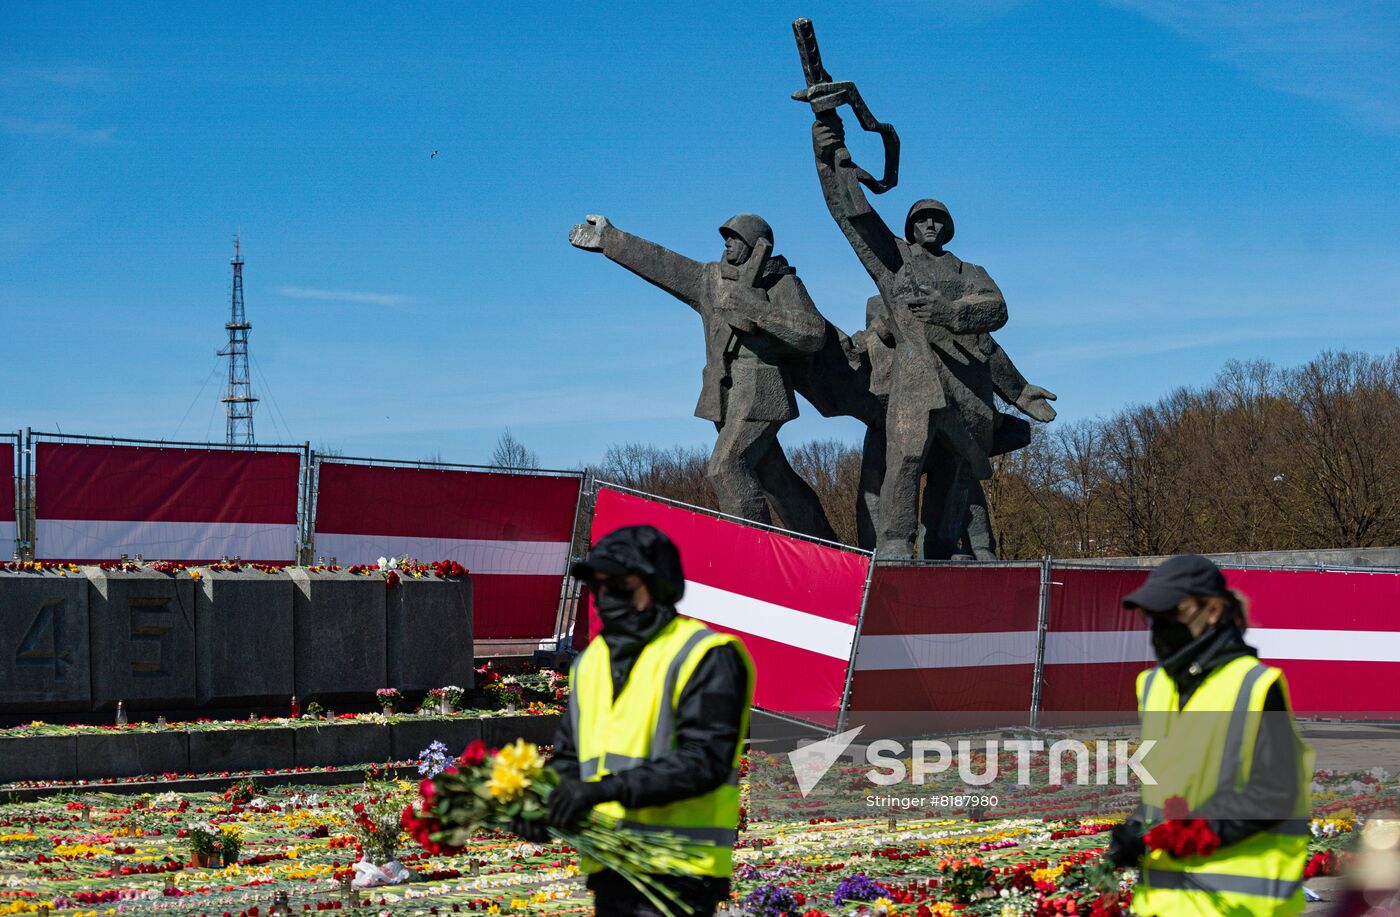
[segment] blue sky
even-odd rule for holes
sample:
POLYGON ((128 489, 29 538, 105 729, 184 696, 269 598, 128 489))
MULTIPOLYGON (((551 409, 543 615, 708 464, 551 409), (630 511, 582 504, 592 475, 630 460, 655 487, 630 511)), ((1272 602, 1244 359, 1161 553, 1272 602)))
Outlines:
MULTIPOLYGON (((762 212, 828 318, 855 331, 871 285, 825 211, 811 164, 808 109, 788 99, 802 81, 788 23, 799 14, 814 19, 829 71, 857 82, 876 115, 897 125, 904 147, 900 186, 877 201, 891 223, 919 196, 945 199, 958 220, 954 252, 987 267, 1006 295, 1012 320, 997 337, 1031 379, 1059 393, 1062 419, 1090 417, 1206 380, 1231 357, 1298 363, 1328 347, 1383 351, 1400 344, 1400 8, 1393 4, 1126 0, 1120 3, 942 2, 889 4, 429 4, 73 4, 7 3, 0 7, 0 363, 0 427, 189 439, 222 438, 220 361, 234 233, 242 236, 261 441, 309 440, 353 455, 483 461, 505 427, 558 468, 598 459, 610 443, 710 444, 713 428, 692 416, 704 352, 695 314, 611 263, 568 247, 567 229, 589 212, 697 258, 719 257, 718 225, 735 211, 762 212)), ((859 428, 805 411, 782 437, 859 439, 859 428)), ((877 145, 860 139, 855 151, 877 166, 877 145)))

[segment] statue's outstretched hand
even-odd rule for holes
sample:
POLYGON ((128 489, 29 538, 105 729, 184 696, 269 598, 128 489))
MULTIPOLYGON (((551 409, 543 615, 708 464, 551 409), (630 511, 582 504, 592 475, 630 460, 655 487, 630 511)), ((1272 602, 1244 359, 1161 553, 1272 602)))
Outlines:
POLYGON ((1055 419, 1057 413, 1055 409, 1049 402, 1058 399, 1055 394, 1038 386, 1028 384, 1016 402, 1016 407, 1030 417, 1038 421, 1047 423, 1055 419))
POLYGON ((576 224, 570 231, 569 240, 572 245, 583 250, 601 252, 604 248, 604 236, 606 231, 611 225, 608 219, 601 215, 588 215, 584 223, 576 224))

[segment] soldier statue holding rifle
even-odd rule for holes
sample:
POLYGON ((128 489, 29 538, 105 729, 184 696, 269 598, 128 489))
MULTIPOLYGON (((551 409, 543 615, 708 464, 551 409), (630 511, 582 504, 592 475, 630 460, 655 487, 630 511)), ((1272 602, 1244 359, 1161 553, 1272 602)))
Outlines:
MULTIPOLYGON (((1029 427, 995 409, 996 392, 1030 417, 1045 422, 1054 418, 1053 393, 1025 381, 990 335, 1007 321, 1006 302, 985 269, 963 261, 944 248, 955 232, 949 208, 933 198, 916 202, 908 211, 901 234, 894 233, 870 204, 862 185, 878 194, 889 190, 897 181, 899 141, 893 128, 874 119, 852 83, 834 81, 823 67, 810 21, 798 20, 793 24, 808 86, 793 97, 810 104, 817 116, 812 132, 818 174, 828 209, 879 290, 881 307, 866 334, 868 344, 882 343, 893 350, 888 367, 888 400, 884 428, 884 456, 875 535, 877 553, 890 558, 912 558, 920 520, 920 479, 927 473, 926 556, 948 556, 958 542, 980 542, 989 554, 990 531, 973 513, 993 455, 1026 444, 1029 427), (863 128, 882 135, 887 166, 880 180, 856 165, 845 145, 843 125, 836 108, 849 104, 863 128)), ((878 448, 878 438, 867 438, 867 448, 878 448)), ((877 463, 876 456, 866 455, 867 465, 877 463)))

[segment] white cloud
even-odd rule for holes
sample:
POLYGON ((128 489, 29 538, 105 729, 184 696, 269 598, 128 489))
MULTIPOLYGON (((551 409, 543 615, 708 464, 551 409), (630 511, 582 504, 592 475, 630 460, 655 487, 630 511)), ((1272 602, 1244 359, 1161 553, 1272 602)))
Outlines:
POLYGON ((1305 0, 1109 0, 1114 4, 1142 15, 1207 48, 1214 57, 1238 69, 1264 87, 1316 100, 1338 108, 1362 126, 1400 132, 1400 82, 1394 76, 1400 69, 1400 16, 1394 3, 1383 0, 1331 0, 1325 4, 1305 0))
POLYGON ((93 145, 109 143, 115 132, 115 128, 92 129, 80 127, 69 122, 53 120, 34 120, 14 118, 0 118, 0 129, 7 133, 26 136, 51 138, 93 145))
POLYGON ((284 296, 300 299, 362 303, 389 306, 399 306, 411 302, 413 298, 400 294, 363 291, 344 291, 328 290, 290 286, 277 287, 277 292, 284 296))

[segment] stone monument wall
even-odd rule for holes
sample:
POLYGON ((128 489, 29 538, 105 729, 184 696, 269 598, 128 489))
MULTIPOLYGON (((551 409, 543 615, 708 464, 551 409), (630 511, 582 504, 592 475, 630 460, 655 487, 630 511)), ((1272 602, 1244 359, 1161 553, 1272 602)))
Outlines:
POLYGON ((272 574, 249 569, 233 572, 200 570, 200 577, 82 568, 80 573, 0 573, 0 714, 16 715, 113 711, 121 700, 130 711, 177 711, 287 704, 294 693, 304 704, 312 700, 372 704, 376 688, 392 686, 410 693, 448 684, 471 688, 473 676, 473 592, 470 579, 409 578, 390 589, 382 578, 296 569, 272 574))

